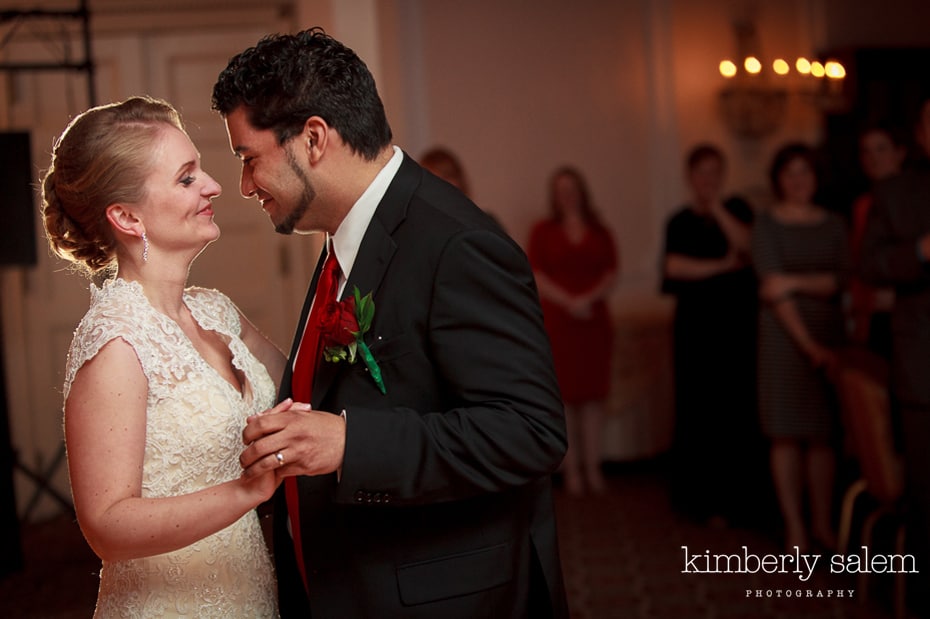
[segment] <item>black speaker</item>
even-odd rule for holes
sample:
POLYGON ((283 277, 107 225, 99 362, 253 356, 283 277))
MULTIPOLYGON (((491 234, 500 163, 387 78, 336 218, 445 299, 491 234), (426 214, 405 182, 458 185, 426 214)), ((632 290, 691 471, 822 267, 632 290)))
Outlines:
POLYGON ((7 265, 34 266, 37 261, 37 243, 35 221, 35 213, 30 142, 30 134, 26 132, 0 132, 0 215, 3 223, 0 227, 0 266, 7 265))
MULTIPOLYGON (((35 217, 31 168, 30 134, 23 132, 0 132, 0 229, 0 266, 31 266, 37 263, 35 217)), ((11 443, 3 355, 2 325, 0 328, 0 538, 5 549, 0 562, 0 577, 22 569, 24 562, 16 504, 13 477, 14 455, 11 443)))

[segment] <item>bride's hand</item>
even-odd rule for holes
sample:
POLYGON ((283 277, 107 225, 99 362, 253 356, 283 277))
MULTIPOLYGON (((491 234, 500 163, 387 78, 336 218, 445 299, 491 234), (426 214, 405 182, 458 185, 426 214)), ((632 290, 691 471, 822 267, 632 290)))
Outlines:
POLYGON ((312 410, 312 406, 308 403, 294 402, 291 398, 287 398, 274 407, 249 416, 246 421, 248 423, 260 416, 273 414, 289 410, 303 411, 306 412, 312 410))

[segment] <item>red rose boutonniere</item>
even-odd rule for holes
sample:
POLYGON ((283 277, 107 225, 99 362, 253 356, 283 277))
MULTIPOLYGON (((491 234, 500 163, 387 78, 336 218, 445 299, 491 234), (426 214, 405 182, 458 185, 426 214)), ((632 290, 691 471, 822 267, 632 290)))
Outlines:
POLYGON ((383 395, 386 391, 380 369, 370 350, 362 338, 369 329, 374 315, 375 308, 371 292, 362 297, 358 288, 355 286, 353 295, 340 302, 332 302, 327 305, 321 318, 321 336, 324 360, 331 362, 345 361, 352 365, 360 356, 383 395))

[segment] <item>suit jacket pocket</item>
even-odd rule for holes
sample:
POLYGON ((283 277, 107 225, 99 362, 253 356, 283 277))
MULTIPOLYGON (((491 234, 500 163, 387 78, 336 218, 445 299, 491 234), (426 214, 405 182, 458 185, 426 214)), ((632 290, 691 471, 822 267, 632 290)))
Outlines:
POLYGON ((404 565, 397 568, 397 576, 401 600, 406 605, 413 605, 436 601, 486 590, 506 583, 513 579, 512 554, 509 542, 475 551, 404 565))
POLYGON ((402 333, 397 335, 381 338, 374 338, 370 341, 367 341, 372 354, 379 363, 383 362, 387 362, 406 355, 417 349, 417 342, 415 337, 408 333, 402 333))

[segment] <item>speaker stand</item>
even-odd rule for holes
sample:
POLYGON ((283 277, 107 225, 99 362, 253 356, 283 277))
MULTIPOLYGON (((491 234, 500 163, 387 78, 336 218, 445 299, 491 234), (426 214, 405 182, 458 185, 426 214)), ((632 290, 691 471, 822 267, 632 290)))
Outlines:
POLYGON ((15 461, 10 432, 4 358, 3 325, 2 315, 0 318, 0 541, 0 545, 5 549, 0 555, 0 577, 22 570, 24 562, 20 532, 20 523, 17 515, 13 472, 15 461))

